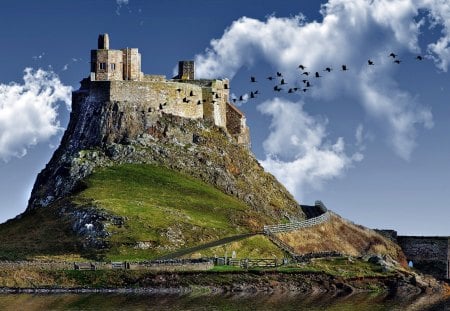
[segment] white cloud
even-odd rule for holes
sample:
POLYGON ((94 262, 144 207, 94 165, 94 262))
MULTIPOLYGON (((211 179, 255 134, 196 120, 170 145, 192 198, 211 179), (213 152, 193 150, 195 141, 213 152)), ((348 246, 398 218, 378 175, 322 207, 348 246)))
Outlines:
POLYGON ((63 85, 55 73, 40 69, 34 70, 30 68, 26 68, 24 72, 23 84, 14 83, 6 84, 0 84, 0 157, 3 161, 7 161, 12 157, 22 157, 26 154, 29 147, 36 144, 47 141, 61 130, 57 116, 57 103, 61 101, 65 103, 69 107, 72 87, 63 85))
MULTIPOLYGON (((243 16, 232 23, 224 32, 221 38, 213 39, 209 48, 203 53, 196 56, 196 75, 203 78, 222 77, 232 78, 242 67, 251 68, 257 62, 265 62, 283 74, 287 81, 298 78, 298 64, 308 65, 308 71, 322 71, 327 65, 335 69, 323 78, 314 81, 314 85, 304 98, 312 97, 316 100, 346 100, 362 106, 368 115, 378 121, 381 130, 386 130, 386 140, 396 154, 403 159, 409 159, 415 146, 418 131, 423 128, 428 129, 434 125, 431 109, 420 104, 413 94, 401 89, 393 77, 397 67, 387 55, 392 51, 403 56, 408 53, 424 55, 432 59, 440 70, 447 71, 450 64, 450 2, 441 0, 330 0, 320 8, 324 20, 308 22, 302 14, 287 18, 270 16, 264 21, 243 16), (420 41, 427 51, 422 51, 419 42, 422 29, 427 23, 442 30, 439 38, 432 42, 420 41), (350 69, 344 73, 338 69, 345 63, 350 69), (367 66, 367 59, 373 60, 377 66, 367 66)), ((322 127, 306 122, 303 132, 288 140, 275 136, 281 131, 272 126, 270 136, 282 140, 284 150, 275 158, 270 152, 281 149, 274 140, 264 144, 269 157, 265 160, 266 167, 287 183, 292 191, 294 183, 300 190, 306 183, 316 184, 305 180, 295 183, 298 169, 309 176, 323 176, 305 167, 313 167, 314 159, 329 156, 329 163, 334 163, 323 180, 340 174, 352 161, 362 157, 347 157, 339 147, 339 142, 324 149, 319 147, 323 138, 322 127), (298 152, 298 144, 303 140, 312 144, 312 150, 316 153, 314 157, 299 155, 294 158, 292 153, 298 152), (281 159, 288 155, 289 160, 281 159), (305 140, 304 136, 313 135, 305 140)), ((356 147, 363 151, 365 146, 357 139, 356 147)), ((281 115, 288 124, 290 115, 286 113, 281 115)), ((267 113, 274 118, 275 114, 267 113)))
POLYGON ((350 156, 346 154, 344 140, 341 136, 333 143, 327 141, 326 125, 328 121, 312 117, 303 110, 303 104, 276 98, 258 106, 259 111, 273 118, 270 126, 271 132, 264 142, 264 148, 267 153, 266 159, 260 161, 263 166, 280 180, 297 199, 301 199, 303 195, 309 188, 318 189, 326 181, 340 176, 355 162, 361 161, 363 157, 362 153, 357 152, 350 156))
POLYGON ((442 28, 441 37, 435 42, 425 42, 429 56, 441 70, 447 71, 450 61, 450 2, 438 0, 331 0, 320 9, 324 20, 307 22, 302 14, 290 18, 268 17, 265 21, 244 17, 233 22, 225 31, 221 38, 212 40, 211 45, 204 53, 196 56, 196 68, 198 77, 233 77, 242 66, 251 68, 256 61, 264 61, 283 73, 286 80, 298 79, 298 64, 304 64, 312 71, 321 71, 327 66, 332 66, 335 70, 318 81, 314 81, 314 86, 308 94, 316 99, 332 100, 339 98, 346 98, 360 104, 370 116, 379 121, 381 129, 388 128, 388 142, 398 156, 408 160, 414 148, 417 130, 422 127, 427 129, 433 126, 431 110, 417 102, 412 94, 400 89, 393 77, 395 65, 386 55, 393 51, 399 54, 412 53, 420 53, 419 38, 425 19, 442 28), (351 69, 344 73, 338 70, 343 63, 351 69), (375 61, 376 66, 367 67, 367 62, 369 58, 375 61), (428 12, 428 16, 419 16, 424 10, 428 12), (423 18, 417 21, 418 16, 423 18))

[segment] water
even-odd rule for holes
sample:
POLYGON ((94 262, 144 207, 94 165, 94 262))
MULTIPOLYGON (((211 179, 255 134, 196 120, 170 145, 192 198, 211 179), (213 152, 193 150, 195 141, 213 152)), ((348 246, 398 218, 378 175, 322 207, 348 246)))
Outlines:
POLYGON ((393 299, 382 295, 360 294, 343 297, 321 296, 311 297, 285 294, 281 295, 277 294, 269 295, 262 294, 254 295, 208 295, 204 294, 176 295, 121 294, 66 294, 6 294, 0 295, 0 310, 40 311, 51 310, 70 310, 74 311, 85 310, 156 310, 171 311, 175 310, 210 311, 221 310, 232 311, 237 310, 241 311, 254 310, 275 311, 306 310, 310 311, 327 310, 339 311, 344 310, 358 311, 374 310, 378 311, 391 310, 437 310, 441 311, 450 310, 450 299, 438 301, 436 297, 424 296, 417 299, 393 299))

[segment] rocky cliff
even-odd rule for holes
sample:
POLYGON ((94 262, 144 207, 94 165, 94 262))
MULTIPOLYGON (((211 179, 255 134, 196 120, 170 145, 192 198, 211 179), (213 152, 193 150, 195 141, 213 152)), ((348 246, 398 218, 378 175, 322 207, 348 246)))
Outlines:
POLYGON ((194 176, 243 201, 254 210, 268 216, 275 222, 305 218, 297 203, 284 187, 270 174, 266 173, 248 149, 238 144, 224 129, 207 124, 204 120, 187 119, 164 114, 164 110, 157 112, 149 112, 145 103, 111 102, 103 101, 101 97, 86 91, 73 93, 73 105, 69 125, 63 137, 61 144, 46 167, 37 177, 29 202, 28 211, 47 206, 53 202, 66 196, 77 190, 83 179, 91 174, 96 168, 125 163, 141 163, 161 165, 194 176))

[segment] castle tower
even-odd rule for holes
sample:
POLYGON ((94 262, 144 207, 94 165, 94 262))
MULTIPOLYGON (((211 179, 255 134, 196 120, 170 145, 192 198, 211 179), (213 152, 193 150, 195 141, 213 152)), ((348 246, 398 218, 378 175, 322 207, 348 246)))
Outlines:
POLYGON ((107 81, 128 80, 139 81, 142 79, 143 75, 141 71, 141 54, 139 53, 137 48, 129 48, 118 50, 113 50, 109 49, 109 34, 100 34, 98 37, 98 50, 91 50, 91 68, 90 81, 107 81))
POLYGON ((193 80, 195 79, 194 70, 194 61, 188 61, 184 60, 186 61, 179 61, 178 72, 178 79, 185 80, 193 80))

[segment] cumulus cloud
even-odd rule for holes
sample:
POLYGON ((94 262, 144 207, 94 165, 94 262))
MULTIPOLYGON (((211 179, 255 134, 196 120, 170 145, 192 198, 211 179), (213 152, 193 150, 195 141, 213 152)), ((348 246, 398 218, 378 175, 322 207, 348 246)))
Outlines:
POLYGON ((342 175, 353 163, 363 160, 363 155, 357 151, 352 155, 346 154, 344 140, 341 136, 333 143, 327 140, 326 126, 328 120, 313 117, 303 110, 303 103, 297 103, 278 98, 264 102, 258 108, 260 112, 272 117, 270 128, 271 132, 264 142, 263 146, 267 154, 265 159, 260 162, 266 169, 274 174, 297 198, 301 199, 305 191, 310 188, 319 189, 325 181, 342 175))
MULTIPOLYGON (((330 74, 325 73, 323 78, 314 80, 314 85, 302 98, 306 103, 310 98, 319 101, 345 100, 356 104, 363 108, 367 115, 376 120, 381 130, 385 131, 387 142, 399 157, 408 161, 416 145, 416 137, 420 129, 429 129, 434 125, 430 108, 420 103, 414 94, 402 89, 395 80, 396 66, 387 55, 391 52, 413 59, 413 55, 421 54, 434 61, 436 67, 442 71, 447 71, 450 64, 450 2, 438 0, 330 0, 319 10, 324 18, 320 21, 308 21, 302 13, 289 17, 268 16, 266 20, 242 17, 232 23, 219 38, 211 40, 210 45, 204 52, 196 56, 196 76, 205 78, 222 77, 232 78, 242 67, 251 68, 258 62, 264 62, 282 73, 287 81, 300 84, 298 68, 299 63, 307 66, 309 71, 321 71, 327 66, 334 68, 330 74), (441 30, 438 37, 430 37, 432 41, 427 42, 420 37, 422 30, 428 24, 441 30), (340 69, 344 63, 350 69, 344 73, 340 69), (374 61, 376 66, 367 66, 367 59, 374 61)), ((273 117, 269 136, 263 145, 267 154, 263 165, 278 177, 295 193, 308 186, 316 187, 328 179, 337 177, 355 162, 362 159, 361 152, 365 149, 364 140, 368 134, 364 134, 362 125, 355 130, 355 146, 360 152, 350 156, 344 152, 344 141, 341 137, 333 144, 324 143, 326 122, 306 114, 300 104, 285 103, 275 100, 262 106, 259 111, 273 117), (283 113, 272 111, 273 106, 282 109, 283 113)))
POLYGON ((298 79, 297 65, 302 64, 308 66, 309 70, 318 71, 330 65, 335 69, 333 75, 329 75, 316 83, 309 94, 317 99, 332 99, 344 97, 362 105, 368 114, 378 120, 382 128, 388 128, 388 141, 397 155, 405 159, 409 158, 414 148, 417 130, 422 127, 428 129, 433 125, 431 110, 415 100, 413 95, 401 89, 395 82, 393 64, 386 54, 392 51, 400 54, 411 53, 420 53, 419 37, 426 20, 434 26, 438 25, 442 29, 440 37, 434 42, 426 42, 427 57, 432 58, 440 70, 447 71, 450 60, 450 2, 438 0, 330 0, 320 8, 324 20, 308 22, 302 14, 287 18, 271 16, 264 21, 246 17, 234 21, 221 38, 212 40, 211 45, 205 52, 196 56, 197 76, 202 77, 226 76, 232 78, 242 66, 250 68, 257 61, 264 61, 281 71, 288 80, 298 79), (338 70, 343 63, 350 68, 344 79, 338 70), (369 69, 367 65, 367 58, 373 59, 377 65, 369 69))
POLYGON ((7 161, 12 157, 22 157, 27 153, 27 149, 31 146, 39 143, 48 141, 50 137, 58 133, 61 129, 57 116, 57 106, 58 102, 64 102, 69 108, 72 87, 63 85, 56 74, 50 71, 38 70, 34 70, 30 68, 26 68, 24 72, 23 84, 14 83, 6 84, 0 84, 0 157, 3 161, 7 161))

